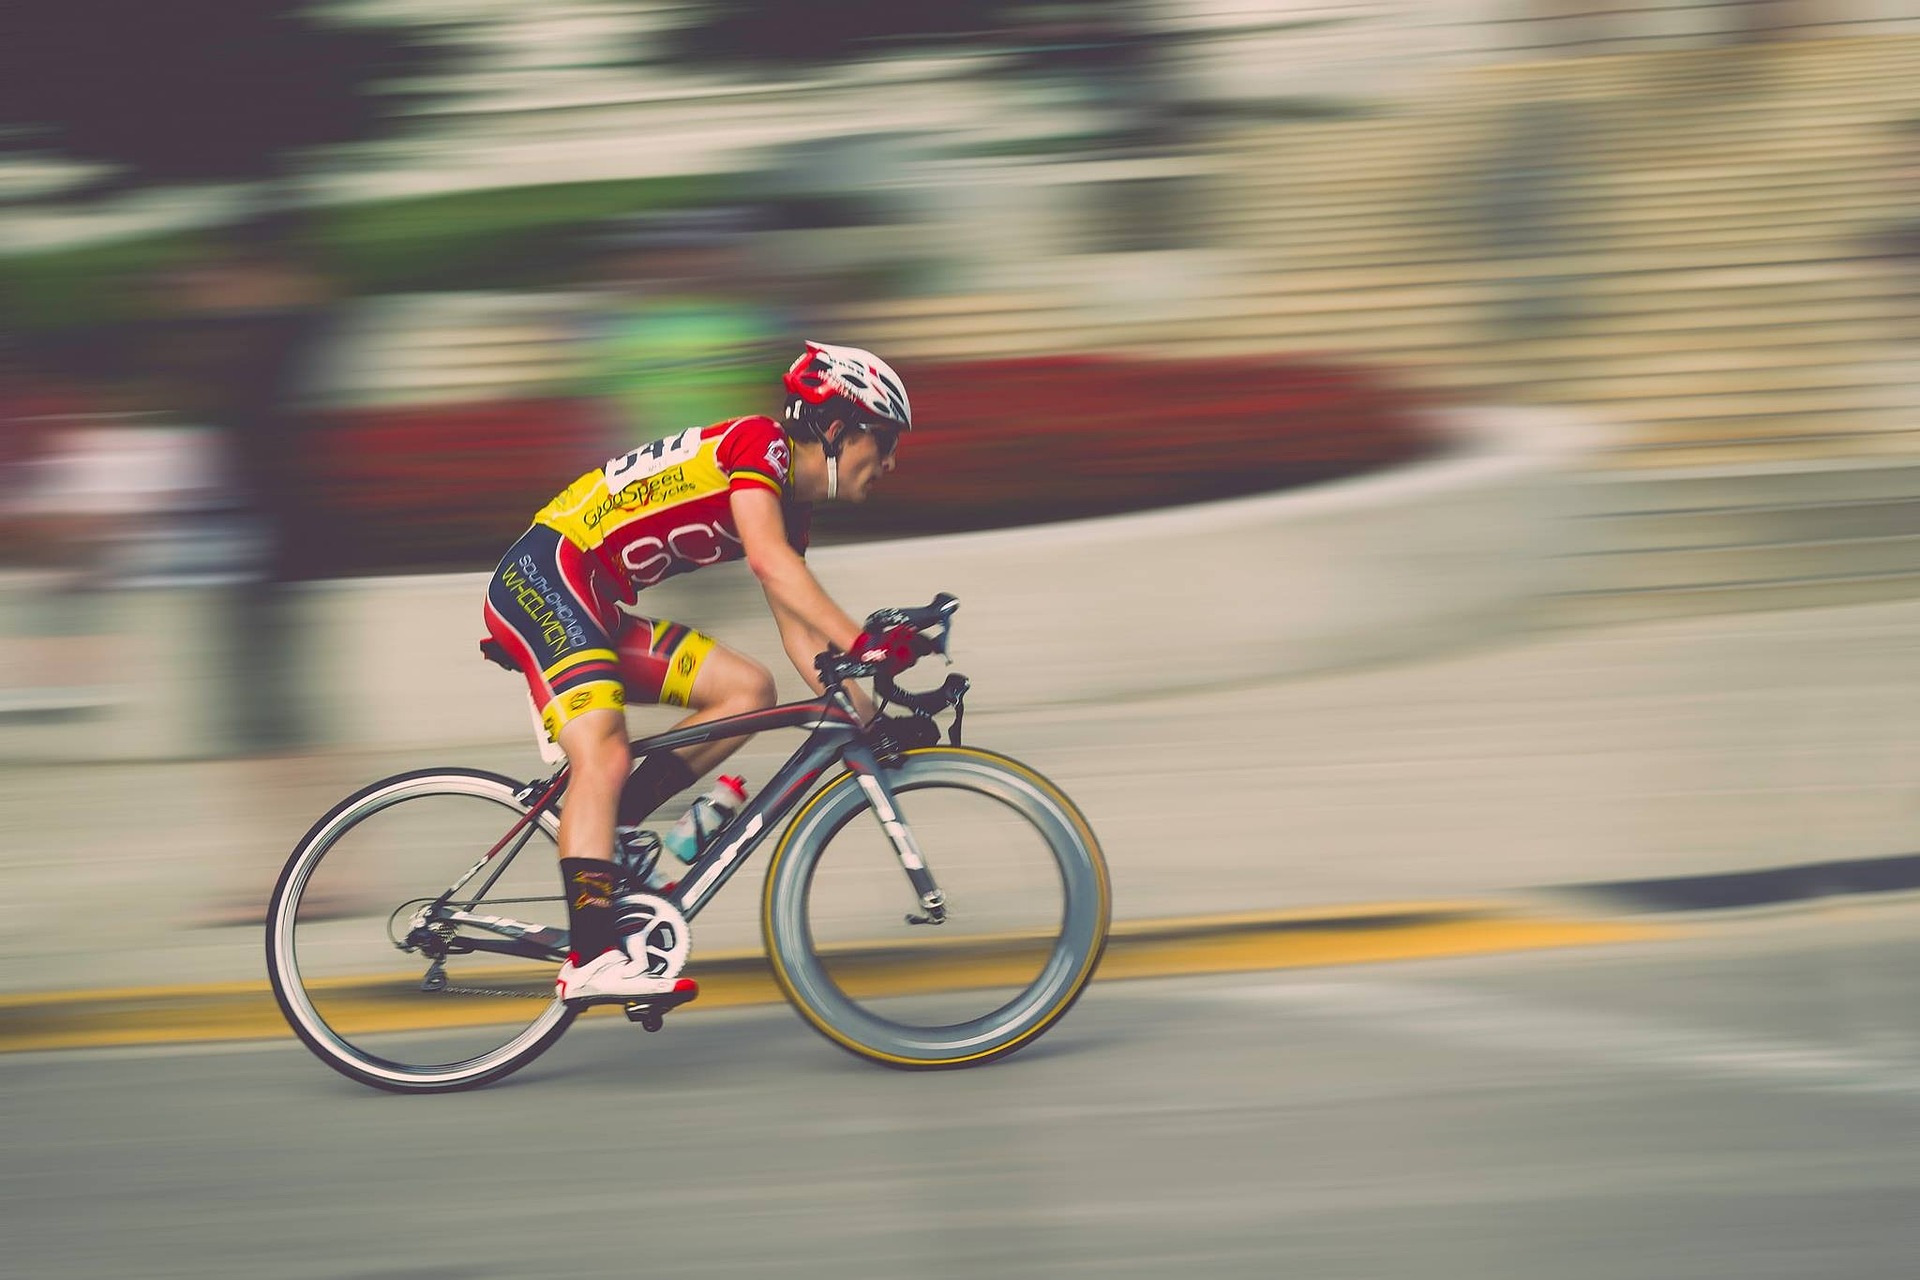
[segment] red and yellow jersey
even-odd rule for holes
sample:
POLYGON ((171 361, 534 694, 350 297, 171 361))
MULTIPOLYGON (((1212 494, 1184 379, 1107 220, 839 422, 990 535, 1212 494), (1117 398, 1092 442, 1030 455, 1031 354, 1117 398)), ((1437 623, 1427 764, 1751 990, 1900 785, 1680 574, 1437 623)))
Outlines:
MULTIPOLYGON (((742 558, 745 552, 731 514, 730 495, 737 489, 762 487, 785 499, 791 477, 791 444, 782 427, 770 417, 751 416, 692 430, 644 445, 579 478, 536 515, 534 523, 555 529, 583 550, 595 555, 636 590, 703 566, 742 558)), ((808 538, 808 509, 787 503, 787 533, 792 547, 804 553, 808 538)))

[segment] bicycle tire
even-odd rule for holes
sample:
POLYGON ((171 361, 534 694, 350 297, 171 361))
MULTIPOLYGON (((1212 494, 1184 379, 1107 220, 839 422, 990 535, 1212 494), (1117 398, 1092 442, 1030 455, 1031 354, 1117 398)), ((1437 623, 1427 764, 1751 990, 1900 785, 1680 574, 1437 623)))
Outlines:
MULTIPOLYGON (((969 747, 932 747, 907 752, 887 774, 887 783, 911 817, 915 792, 930 789, 965 792, 994 801, 1025 821, 1044 845, 1060 878, 1062 902, 1057 930, 1034 977, 1011 999, 982 1016, 937 1026, 905 1025, 878 1014, 840 986, 815 943, 807 903, 823 854, 837 834, 872 806, 854 776, 845 773, 822 788, 789 824, 769 863, 762 903, 762 934, 777 984, 804 1021, 827 1040, 864 1059, 902 1070, 946 1069, 992 1062, 1029 1044, 1060 1020, 1091 981, 1105 948, 1111 913, 1111 889, 1104 858, 1085 817, 1059 789, 1038 773, 1011 758, 969 747)), ((943 862, 929 855, 930 868, 939 878, 943 862)), ((926 975, 934 984, 941 980, 937 970, 926 975)), ((892 873, 906 879, 895 862, 892 873)))
MULTIPOLYGON (((385 1056, 358 1042, 378 1035, 353 1036, 332 1024, 316 998, 319 980, 303 970, 298 935, 301 899, 327 855, 364 823, 407 802, 421 800, 469 800, 501 810, 496 816, 477 815, 495 835, 503 834, 528 807, 517 795, 522 785, 501 775, 463 768, 413 770, 374 782, 339 803, 312 826, 292 852, 274 889, 267 920, 266 959, 274 996, 293 1031, 321 1061, 348 1078, 379 1089, 404 1093, 450 1092, 478 1087, 501 1079, 527 1065, 561 1038, 579 1011, 549 997, 524 1028, 493 1049, 451 1062, 423 1064, 385 1056)), ((557 839, 557 818, 550 810, 535 823, 543 845, 557 839)), ((421 883, 418 891, 429 898, 445 890, 464 867, 454 867, 443 883, 421 883)), ((487 849, 484 843, 466 850, 468 865, 487 849)), ((555 874, 550 864, 543 869, 548 878, 555 874)))

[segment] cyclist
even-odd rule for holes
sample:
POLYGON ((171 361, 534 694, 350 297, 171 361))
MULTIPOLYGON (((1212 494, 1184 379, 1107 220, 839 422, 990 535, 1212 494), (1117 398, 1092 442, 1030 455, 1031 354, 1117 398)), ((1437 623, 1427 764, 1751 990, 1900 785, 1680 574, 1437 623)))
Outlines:
MULTIPOLYGON (((774 678, 760 663, 680 623, 623 613, 643 588, 709 564, 745 559, 764 590, 786 653, 806 683, 820 691, 812 659, 830 647, 877 659, 913 643, 905 628, 869 638, 826 593, 804 563, 812 504, 822 501, 864 502, 877 479, 893 469, 898 437, 912 427, 903 381, 883 360, 863 349, 810 342, 785 375, 785 424, 763 416, 742 417, 650 442, 587 473, 553 499, 500 561, 487 590, 485 651, 524 673, 547 735, 565 752, 573 774, 559 829, 560 870, 569 906, 572 952, 559 974, 556 990, 566 1000, 630 999, 691 990, 690 981, 653 978, 620 947, 614 928, 616 826, 635 826, 746 742, 743 736, 650 755, 633 767, 622 710, 630 701, 687 707, 679 727, 770 707, 776 700, 774 678)), ((875 715, 871 701, 855 690, 855 702, 864 720, 875 715)))

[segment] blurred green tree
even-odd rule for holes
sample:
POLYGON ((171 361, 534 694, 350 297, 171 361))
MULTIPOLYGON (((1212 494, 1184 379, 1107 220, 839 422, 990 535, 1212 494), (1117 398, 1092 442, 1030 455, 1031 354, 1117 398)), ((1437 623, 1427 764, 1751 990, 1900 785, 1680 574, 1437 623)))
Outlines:
POLYGON ((438 64, 441 51, 416 27, 362 25, 333 20, 337 11, 298 0, 6 0, 0 40, 0 153, 45 152, 114 166, 99 185, 107 189, 202 181, 270 182, 290 176, 310 149, 377 137, 389 124, 396 94, 438 64))

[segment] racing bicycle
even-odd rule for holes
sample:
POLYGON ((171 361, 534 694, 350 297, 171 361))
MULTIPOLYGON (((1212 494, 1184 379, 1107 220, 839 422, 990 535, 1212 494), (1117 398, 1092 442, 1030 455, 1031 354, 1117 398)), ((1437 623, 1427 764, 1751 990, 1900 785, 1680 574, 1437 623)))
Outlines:
MULTIPOLYGON (((895 680, 919 656, 947 653, 957 600, 940 594, 927 607, 883 610, 868 618, 868 632, 905 624, 920 638, 914 655, 871 665, 834 650, 817 657, 821 696, 634 740, 633 756, 787 727, 808 736, 757 794, 720 828, 676 884, 656 894, 630 890, 620 901, 630 954, 643 948, 655 976, 676 977, 691 955, 691 922, 782 822, 766 871, 758 923, 765 960, 747 950, 713 959, 719 976, 765 970, 806 1023, 842 1049, 890 1068, 935 1069, 987 1063, 1031 1043, 1066 1013, 1095 973, 1111 920, 1109 876, 1095 834, 1073 802, 1039 773, 1011 758, 962 743, 966 677, 952 673, 937 690, 909 692, 895 680), (863 727, 844 684, 867 677, 890 714, 863 727)), ((332 808, 296 845, 275 887, 267 920, 267 964, 277 1002, 298 1037, 326 1064, 362 1084, 403 1093, 468 1089, 500 1080, 550 1049, 585 1010, 554 998, 554 975, 570 948, 554 856, 570 773, 564 764, 532 782, 469 768, 418 769, 372 783, 332 808)), ((685 994, 620 1002, 629 1020, 656 1031, 685 994)))

